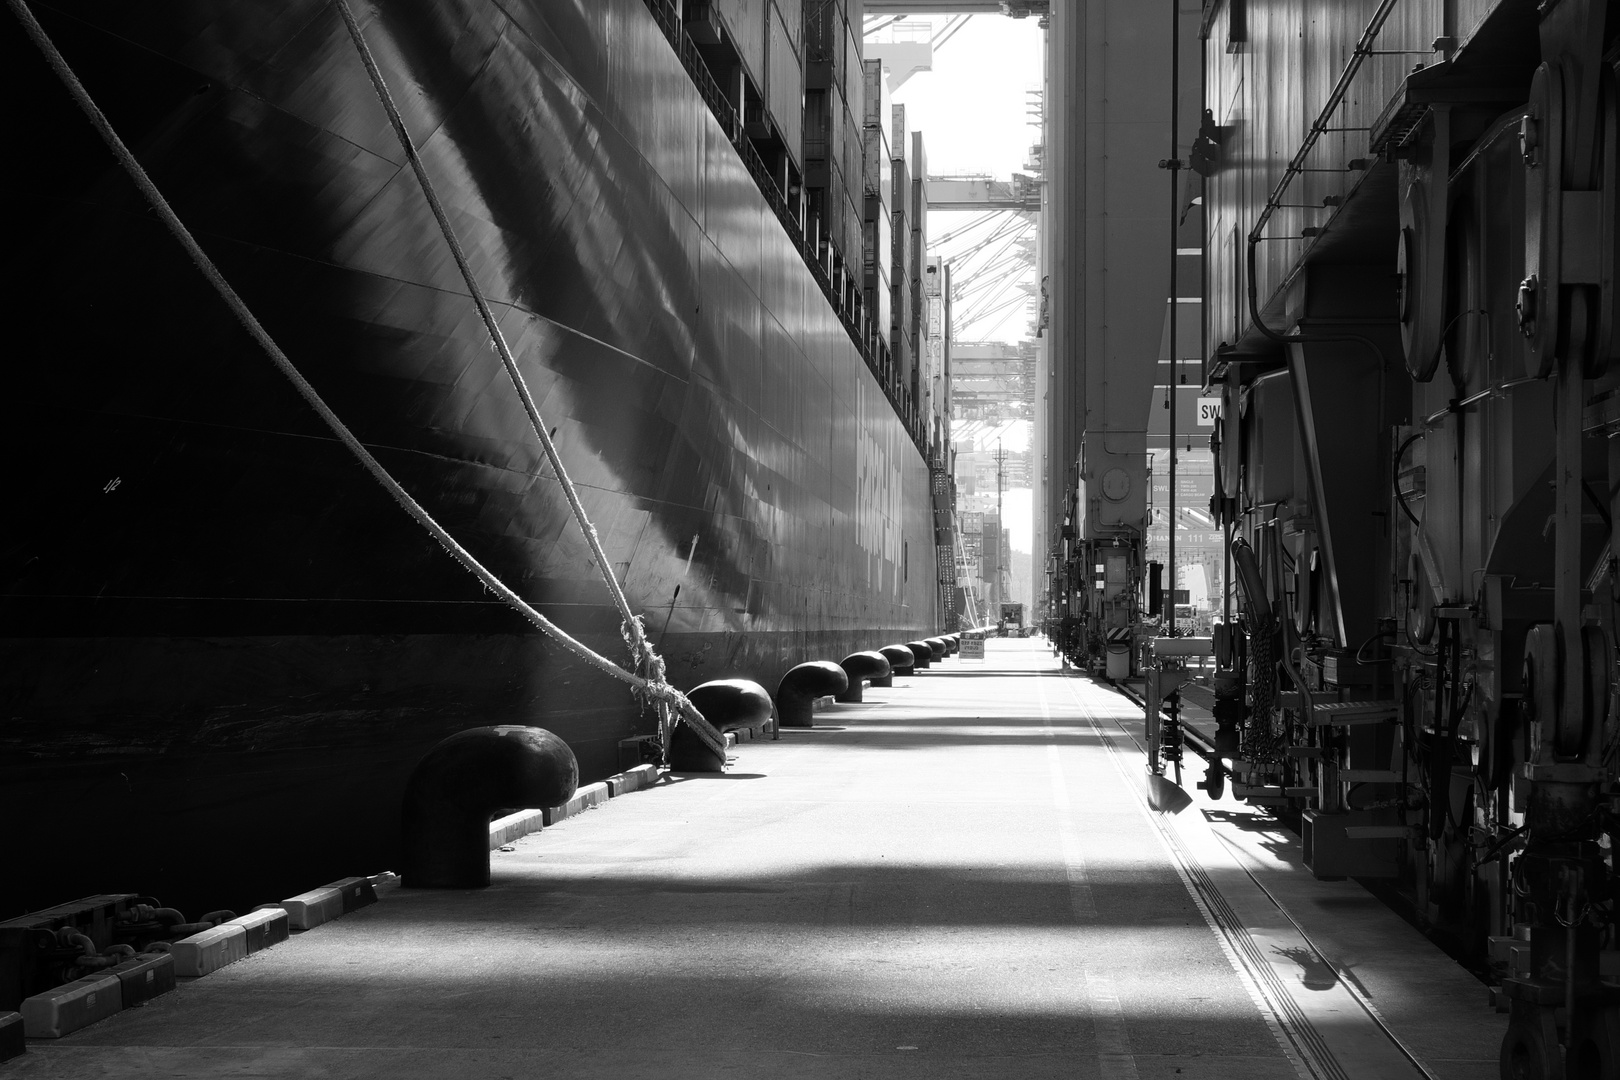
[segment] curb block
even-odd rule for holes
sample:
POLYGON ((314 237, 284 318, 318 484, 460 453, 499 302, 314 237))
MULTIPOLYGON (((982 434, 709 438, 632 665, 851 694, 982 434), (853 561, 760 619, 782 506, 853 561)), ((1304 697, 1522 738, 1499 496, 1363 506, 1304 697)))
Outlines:
POLYGON ((340 879, 323 887, 338 890, 341 895, 342 914, 346 914, 376 902, 376 895, 370 878, 357 876, 340 879))
POLYGON ((228 926, 240 926, 244 929, 247 952, 251 954, 287 940, 290 936, 290 922, 287 912, 279 906, 266 906, 221 925, 228 926))
POLYGON ((545 812, 540 809, 521 810, 491 822, 489 828, 489 849, 493 851, 531 833, 540 831, 544 823, 545 812))
POLYGON ((656 765, 644 764, 607 778, 605 782, 608 786, 612 796, 616 797, 649 787, 657 783, 658 771, 656 765))
POLYGON ((139 955, 108 970, 119 979, 122 1008, 132 1008, 176 988, 176 971, 173 956, 168 953, 151 953, 139 955))
POLYGON ((305 931, 342 915, 342 896, 334 889, 322 888, 309 891, 284 900, 278 906, 287 911, 290 929, 305 931))
POLYGON ((612 795, 607 784, 603 782, 597 782, 578 789, 573 797, 559 806, 543 809, 543 826, 551 826, 562 820, 576 815, 607 802, 612 795))
POLYGON ((489 827, 489 847, 493 851, 566 818, 574 816, 589 808, 600 805, 610 799, 652 786, 658 781, 658 769, 656 765, 644 764, 608 777, 603 781, 580 788, 572 799, 558 807, 516 811, 491 823, 489 827))
POLYGON ((248 956, 246 930, 241 926, 227 923, 174 942, 171 946, 176 976, 186 978, 199 978, 248 956))
POLYGON ((0 1012, 0 1063, 21 1055, 26 1051, 23 1016, 16 1012, 0 1012))
POLYGON ((370 879, 363 877, 349 877, 284 900, 277 905, 287 911, 291 930, 307 930, 375 902, 376 896, 370 879))
POLYGON ((75 980, 24 1000, 21 1009, 26 1036, 36 1038, 58 1038, 85 1027, 120 1011, 122 1007, 121 986, 117 976, 105 972, 75 980))

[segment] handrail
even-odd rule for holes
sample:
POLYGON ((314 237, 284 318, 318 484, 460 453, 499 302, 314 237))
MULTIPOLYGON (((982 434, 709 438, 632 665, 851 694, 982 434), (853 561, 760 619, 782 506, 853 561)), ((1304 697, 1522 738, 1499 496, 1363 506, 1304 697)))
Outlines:
POLYGON ((1382 0, 1358 41, 1347 64, 1329 95, 1327 102, 1311 125, 1303 141, 1268 198, 1248 238, 1252 245, 1262 238, 1264 227, 1281 202, 1285 191, 1295 177, 1303 173, 1305 160, 1322 135, 1328 132, 1328 120, 1341 103, 1366 57, 1373 54, 1372 46, 1398 0, 1382 0))

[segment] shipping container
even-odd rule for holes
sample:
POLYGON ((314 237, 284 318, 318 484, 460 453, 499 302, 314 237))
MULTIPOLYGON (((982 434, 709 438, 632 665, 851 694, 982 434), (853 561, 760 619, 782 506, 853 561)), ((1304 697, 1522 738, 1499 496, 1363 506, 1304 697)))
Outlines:
POLYGON ((858 18, 852 26, 846 22, 845 31, 845 44, 841 84, 846 103, 850 106, 851 114, 859 121, 863 114, 864 106, 863 67, 860 24, 858 18))
POLYGON ((905 105, 895 103, 891 108, 890 147, 895 161, 909 161, 910 144, 908 138, 905 105))
POLYGON ((804 51, 804 13, 802 0, 771 0, 771 5, 782 25, 786 30, 795 56, 802 56, 804 51))
POLYGON ((892 197, 892 161, 885 132, 881 127, 863 127, 864 193, 869 198, 878 198, 887 208, 892 197))
POLYGON ((893 224, 888 209, 883 200, 868 196, 864 201, 862 216, 864 235, 863 246, 865 258, 864 265, 867 273, 881 273, 886 282, 890 279, 893 261, 893 224))
POLYGON ((857 205, 856 215, 859 216, 858 206, 863 194, 860 188, 864 174, 864 152, 862 130, 853 112, 845 112, 841 118, 840 136, 844 148, 840 161, 845 179, 850 182, 850 195, 857 205))
POLYGON ((798 53, 791 36, 773 4, 766 24, 768 31, 765 103, 778 135, 796 165, 802 165, 802 134, 804 114, 803 76, 798 53))
POLYGON ((746 73, 756 88, 765 86, 766 48, 768 0, 688 0, 686 8, 689 19, 693 10, 706 4, 716 10, 746 73))
POLYGON ((832 110, 834 95, 826 90, 807 90, 804 95, 804 108, 802 126, 802 161, 806 189, 824 189, 828 183, 828 168, 842 144, 834 127, 834 117, 842 117, 842 107, 832 110))
POLYGON ((814 0, 802 8, 802 54, 805 66, 806 88, 821 89, 838 86, 840 98, 846 96, 841 89, 845 80, 845 69, 842 59, 846 44, 846 36, 842 12, 836 4, 819 0, 814 0))
POLYGON ((830 170, 823 200, 824 210, 824 225, 830 242, 841 258, 845 258, 851 250, 848 245, 848 203, 845 192, 845 184, 836 162, 830 170))
POLYGON ((847 186, 842 190, 845 199, 844 214, 844 244, 843 251, 847 253, 849 263, 856 268, 860 266, 863 256, 862 214, 858 184, 847 186))
POLYGON ((863 99, 861 115, 863 127, 888 128, 892 120, 892 111, 881 60, 863 60, 862 67, 862 89, 863 99))
POLYGON ((907 162, 902 157, 896 156, 891 159, 891 178, 889 188, 889 203, 892 213, 899 215, 903 214, 909 222, 912 218, 911 209, 912 195, 910 174, 907 162))

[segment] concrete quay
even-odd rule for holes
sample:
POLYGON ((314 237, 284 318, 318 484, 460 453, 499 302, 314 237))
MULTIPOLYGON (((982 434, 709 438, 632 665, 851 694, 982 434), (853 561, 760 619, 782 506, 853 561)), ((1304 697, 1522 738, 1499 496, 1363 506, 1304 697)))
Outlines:
POLYGON ((991 639, 985 662, 951 659, 815 715, 815 726, 740 745, 728 774, 675 776, 544 827, 492 852, 492 887, 475 892, 377 888, 379 901, 60 1040, 35 1040, 0 1072, 17 1077, 459 1077, 1099 1078, 1473 1078, 1493 1075, 1505 1019, 1487 1007, 1487 990, 1353 882, 1317 882, 1300 866, 1297 839, 1230 797, 1217 805, 1191 786, 1195 805, 1172 820, 1151 815, 1141 797, 1140 715, 1129 699, 1060 668, 1042 641, 991 639))

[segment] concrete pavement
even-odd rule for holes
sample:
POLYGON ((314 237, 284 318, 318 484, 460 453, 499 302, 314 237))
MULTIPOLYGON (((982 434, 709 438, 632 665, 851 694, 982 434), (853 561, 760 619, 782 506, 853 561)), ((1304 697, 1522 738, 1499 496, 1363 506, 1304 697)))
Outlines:
MULTIPOLYGON (((728 775, 677 777, 531 835, 493 856, 493 886, 477 893, 382 889, 377 903, 60 1041, 31 1041, 28 1054, 5 1067, 16 1077, 713 1077, 1289 1078, 1324 1073, 1301 1047, 1299 1024, 1339 1024, 1337 1049, 1371 1046, 1381 1071, 1343 1071, 1350 1077, 1419 1076, 1360 1011, 1292 1015, 1241 956, 1243 938, 1212 927, 1208 903, 1190 883, 1187 859, 1221 861, 1193 839, 1168 838, 1137 797, 1131 702, 1085 680, 1062 677, 1040 641, 991 640, 986 662, 951 660, 817 715, 817 727, 741 745, 728 775)), ((1284 992, 1341 983, 1317 958, 1271 942, 1284 992)), ((1449 1052, 1442 1018, 1422 1052, 1444 1059, 1435 1076, 1474 1076, 1475 1056, 1449 1052)), ((1241 893, 1239 854, 1203 875, 1241 893)))

